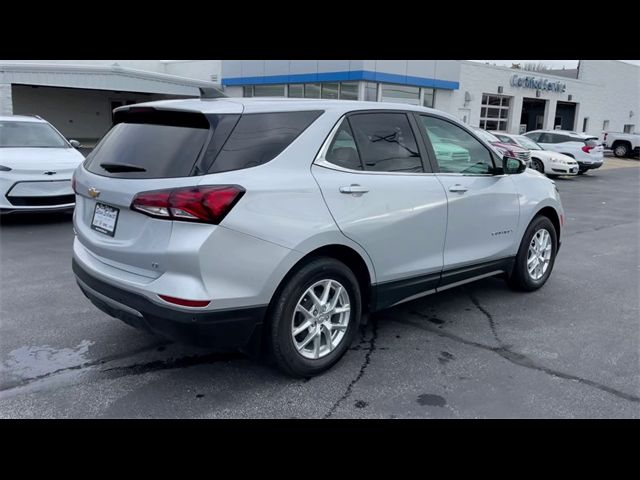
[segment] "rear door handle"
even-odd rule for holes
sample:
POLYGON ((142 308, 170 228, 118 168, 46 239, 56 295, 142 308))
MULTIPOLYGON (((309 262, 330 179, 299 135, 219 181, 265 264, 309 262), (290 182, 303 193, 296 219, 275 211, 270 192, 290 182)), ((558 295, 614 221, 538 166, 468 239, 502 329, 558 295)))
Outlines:
POLYGON ((349 194, 353 194, 360 195, 368 192, 369 190, 366 188, 358 184, 352 184, 348 186, 343 186, 339 187, 339 189, 340 193, 349 194))
POLYGON ((460 193, 464 193, 467 192, 468 188, 463 185, 459 184, 458 184, 451 186, 449 189, 450 192, 460 193))

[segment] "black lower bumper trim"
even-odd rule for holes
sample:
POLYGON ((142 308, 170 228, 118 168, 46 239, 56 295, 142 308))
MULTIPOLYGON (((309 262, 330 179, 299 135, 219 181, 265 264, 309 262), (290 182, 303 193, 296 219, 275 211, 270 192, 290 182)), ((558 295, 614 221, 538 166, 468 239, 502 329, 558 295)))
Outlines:
POLYGON ((85 295, 95 306, 112 317, 117 318, 132 326, 178 342, 213 348, 228 349, 246 346, 251 342, 255 332, 259 332, 267 309, 267 305, 235 309, 201 312, 189 312, 176 310, 153 303, 143 296, 109 284, 92 276, 73 259, 72 268, 78 280, 78 284, 85 295), (141 316, 135 315, 126 309, 117 306, 118 303, 140 313, 141 316), (101 296, 111 299, 113 303, 104 300, 101 296))

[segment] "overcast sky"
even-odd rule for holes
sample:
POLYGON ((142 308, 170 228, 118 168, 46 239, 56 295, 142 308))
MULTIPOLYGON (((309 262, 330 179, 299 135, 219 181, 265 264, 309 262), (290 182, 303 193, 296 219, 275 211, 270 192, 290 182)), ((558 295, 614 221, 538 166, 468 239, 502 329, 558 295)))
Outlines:
MULTIPOLYGON (((471 61, 483 62, 481 63, 489 62, 490 64, 494 64, 508 66, 510 67, 512 63, 527 63, 533 62, 537 63, 540 62, 553 68, 576 68, 579 60, 473 60, 471 61)), ((622 60, 622 61, 634 64, 640 66, 640 60, 622 60)))

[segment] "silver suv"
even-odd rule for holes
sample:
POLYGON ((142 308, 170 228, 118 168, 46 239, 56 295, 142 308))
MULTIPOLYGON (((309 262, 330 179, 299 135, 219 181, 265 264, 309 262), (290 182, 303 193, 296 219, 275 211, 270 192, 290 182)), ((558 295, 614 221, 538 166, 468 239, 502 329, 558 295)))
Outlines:
POLYGON ((448 114, 418 106, 346 101, 225 98, 206 98, 154 102, 115 109, 114 125, 75 173, 76 206, 73 269, 82 291, 99 309, 133 326, 173 339, 221 349, 236 348, 252 353, 265 347, 284 371, 297 376, 312 376, 332 366, 348 349, 365 314, 482 278, 502 274, 517 289, 528 291, 540 288, 550 276, 559 247, 564 214, 554 183, 514 158, 500 158, 488 144, 448 114))

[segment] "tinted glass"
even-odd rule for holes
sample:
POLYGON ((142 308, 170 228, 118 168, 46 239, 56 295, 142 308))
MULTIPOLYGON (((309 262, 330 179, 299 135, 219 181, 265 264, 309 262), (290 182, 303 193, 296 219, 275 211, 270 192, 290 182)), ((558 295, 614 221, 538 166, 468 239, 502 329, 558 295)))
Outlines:
POLYGON ((330 82, 332 83, 322 83, 322 90, 321 97, 324 99, 338 99, 339 85, 336 81, 336 83, 330 82))
POLYGON ((305 84, 304 90, 304 94, 305 98, 320 98, 320 88, 321 90, 320 84, 305 84))
POLYGON ((285 93, 285 85, 254 85, 254 97, 284 97, 285 93))
POLYGON ((218 155, 209 171, 211 173, 242 169, 261 165, 275 158, 317 118, 321 115, 322 111, 301 111, 299 112, 287 112, 248 114, 242 116, 218 155))
POLYGON ((492 157, 488 149, 469 133, 454 124, 439 118, 426 116, 420 117, 434 151, 437 163, 441 172, 453 173, 488 174, 493 172, 493 162, 492 157))
POLYGON ((340 98, 347 100, 358 100, 358 82, 342 82, 340 85, 340 98))
POLYGON ((415 105, 420 105, 419 91, 418 87, 403 85, 381 84, 382 94, 382 101, 401 103, 405 103, 415 105))
POLYGON ((155 124, 118 123, 104 137, 88 157, 87 170, 100 175, 124 178, 160 178, 189 176, 209 134, 209 129, 155 124))
POLYGON ((352 131, 348 122, 345 118, 341 124, 328 149, 325 158, 328 162, 341 167, 353 170, 362 170, 362 166, 352 131))
POLYGON ((406 115, 402 113, 353 114, 349 120, 365 170, 391 172, 422 172, 423 168, 415 138, 406 115))
POLYGON ((288 96, 291 98, 302 98, 304 93, 304 88, 303 84, 292 84, 288 85, 288 96))
POLYGON ((0 147, 18 147, 59 148, 64 148, 69 146, 63 137, 59 134, 49 125, 45 123, 25 122, 12 122, 4 121, 0 123, 0 147))

